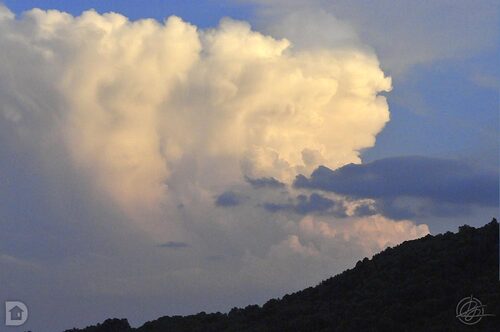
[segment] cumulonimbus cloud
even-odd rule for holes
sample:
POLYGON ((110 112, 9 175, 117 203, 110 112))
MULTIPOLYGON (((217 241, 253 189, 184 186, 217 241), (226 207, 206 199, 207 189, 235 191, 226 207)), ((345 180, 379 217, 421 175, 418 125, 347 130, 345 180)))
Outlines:
POLYGON ((118 14, 99 14, 91 10, 78 17, 56 11, 32 10, 17 18, 3 7, 0 22, 2 56, 0 63, 2 98, 1 114, 3 119, 24 130, 33 142, 43 141, 48 134, 59 133, 63 149, 70 154, 74 166, 125 209, 132 210, 136 207, 153 208, 168 195, 168 181, 187 158, 195 158, 201 173, 209 173, 214 167, 226 169, 228 183, 248 178, 273 177, 279 180, 290 180, 299 172, 308 173, 320 164, 335 168, 351 162, 359 162, 359 150, 373 145, 376 137, 389 119, 387 102, 377 93, 391 89, 390 79, 384 76, 374 54, 354 48, 322 49, 296 52, 287 39, 278 40, 251 30, 247 23, 225 19, 217 28, 203 31, 175 16, 162 23, 152 20, 131 21, 118 14))
MULTIPOLYGON (((326 48, 294 48, 292 40, 276 39, 252 30, 247 23, 225 19, 215 29, 201 30, 175 16, 162 23, 152 20, 130 21, 120 14, 99 14, 91 10, 77 17, 62 12, 33 10, 18 17, 0 6, 0 146, 1 180, 9 178, 11 186, 0 186, 0 195, 19 205, 0 209, 12 221, 2 240, 13 244, 19 238, 26 239, 27 260, 40 261, 33 248, 47 251, 53 263, 40 263, 45 276, 18 270, 16 276, 45 281, 49 279, 55 291, 66 294, 76 316, 81 317, 81 293, 93 295, 93 305, 105 296, 128 295, 157 309, 165 307, 157 299, 200 309, 200 303, 220 303, 226 306, 241 302, 242 291, 253 302, 316 282, 351 265, 354 261, 383 247, 426 234, 429 228, 407 220, 397 222, 379 215, 361 216, 353 212, 360 203, 346 202, 330 193, 322 195, 302 192, 287 185, 299 174, 308 175, 320 165, 335 169, 349 163, 360 163, 359 150, 370 147, 390 117, 386 99, 378 93, 389 90, 392 84, 379 67, 377 57, 365 49, 344 45, 326 48), (280 205, 275 212, 263 208, 269 201, 280 205), (15 189, 16 178, 33 178, 38 181, 17 181, 25 184, 15 189), (34 210, 37 218, 23 212, 34 210), (8 168, 27 163, 29 167, 8 168), (19 221, 23 227, 12 226, 19 221)), ((31 299, 49 302, 32 289, 31 299)), ((12 260, 0 260, 0 268, 12 265, 12 260)), ((21 291, 25 294, 24 282, 18 282, 21 291)))

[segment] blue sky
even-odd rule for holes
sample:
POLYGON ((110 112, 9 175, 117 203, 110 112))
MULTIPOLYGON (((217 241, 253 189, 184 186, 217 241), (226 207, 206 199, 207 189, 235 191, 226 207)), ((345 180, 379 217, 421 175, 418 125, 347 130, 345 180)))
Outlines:
POLYGON ((61 0, 43 1, 2 1, 14 12, 19 13, 36 7, 44 9, 55 9, 68 12, 74 15, 78 15, 82 12, 92 8, 101 13, 113 11, 124 15, 133 20, 144 18, 153 18, 161 21, 171 15, 176 15, 203 28, 216 26, 222 17, 227 16, 237 19, 247 20, 252 14, 252 5, 239 4, 229 1, 200 1, 190 0, 186 1, 156 0, 150 0, 142 1, 138 0, 126 1, 114 0, 116 1, 101 1, 97 0, 83 1, 67 1, 61 0))
POLYGON ((478 80, 482 77, 498 77, 497 58, 493 55, 498 55, 498 49, 493 54, 488 52, 469 59, 449 61, 441 61, 425 66, 416 66, 402 79, 395 78, 394 89, 388 96, 392 112, 392 120, 384 131, 379 135, 376 147, 364 154, 369 160, 381 156, 407 154, 409 153, 448 157, 471 158, 487 163, 498 163, 498 142, 497 138, 498 122, 498 89, 494 86, 484 86, 478 80))
POLYGON ((46 332, 87 325, 112 317, 128 317, 134 327, 163 315, 221 311, 265 300, 307 287, 343 270, 389 245, 437 232, 454 231, 464 223, 480 227, 498 215, 499 119, 500 56, 498 3, 461 1, 419 2, 412 1, 236 0, 212 1, 2 1, 16 17, 0 8, 0 197, 0 273, 0 300, 18 298, 30 307, 31 319, 23 328, 46 332), (40 12, 21 13, 36 7, 67 12, 70 16, 40 12), (124 23, 121 17, 101 15, 113 11, 136 23, 124 23), (61 321, 46 318, 53 312, 63 312, 61 321), (93 7, 98 14, 75 18, 93 7), (154 18, 162 24, 142 22, 142 18, 154 18), (174 19, 164 20, 174 14, 192 25, 174 19))

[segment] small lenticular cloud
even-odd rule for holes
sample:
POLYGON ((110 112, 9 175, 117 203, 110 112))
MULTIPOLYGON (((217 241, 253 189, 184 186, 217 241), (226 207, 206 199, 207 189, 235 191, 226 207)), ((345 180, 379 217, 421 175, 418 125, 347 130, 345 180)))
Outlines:
POLYGON ((158 245, 158 246, 162 248, 178 249, 185 248, 189 247, 189 244, 184 242, 170 241, 169 241, 158 245))

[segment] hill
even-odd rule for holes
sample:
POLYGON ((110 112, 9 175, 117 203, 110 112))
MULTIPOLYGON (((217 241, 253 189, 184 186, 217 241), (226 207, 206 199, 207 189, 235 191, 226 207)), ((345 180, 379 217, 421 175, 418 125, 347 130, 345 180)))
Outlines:
POLYGON ((101 324, 83 329, 73 329, 65 332, 204 332, 297 331, 466 331, 500 331, 499 235, 499 224, 494 218, 489 224, 477 229, 466 225, 460 227, 458 233, 449 232, 405 242, 393 248, 388 248, 369 259, 365 258, 357 263, 355 267, 322 282, 318 285, 278 299, 273 299, 261 306, 251 305, 241 309, 235 308, 228 313, 200 313, 188 316, 165 316, 135 329, 130 327, 126 319, 108 320, 101 324), (484 313, 497 315, 484 317, 475 325, 465 325, 456 318, 456 307, 460 300, 472 295, 486 305, 484 313))

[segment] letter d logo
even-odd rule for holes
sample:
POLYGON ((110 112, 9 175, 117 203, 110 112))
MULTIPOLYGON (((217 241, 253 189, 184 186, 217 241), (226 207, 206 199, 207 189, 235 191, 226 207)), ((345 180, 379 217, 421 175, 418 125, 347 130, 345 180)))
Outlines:
POLYGON ((28 317, 28 310, 27 306, 23 303, 19 301, 6 301, 5 304, 5 326, 21 326, 27 321, 28 317))

